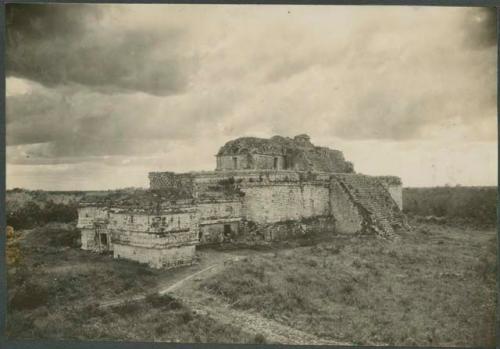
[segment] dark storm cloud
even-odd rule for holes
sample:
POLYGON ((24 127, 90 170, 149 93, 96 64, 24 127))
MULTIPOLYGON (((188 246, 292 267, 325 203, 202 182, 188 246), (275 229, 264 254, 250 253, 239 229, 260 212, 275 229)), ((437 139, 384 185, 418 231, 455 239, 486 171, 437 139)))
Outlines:
POLYGON ((38 163, 36 159, 43 159, 42 164, 50 161, 54 163, 73 162, 77 159, 85 160, 90 157, 107 157, 121 155, 146 155, 169 152, 173 143, 191 139, 194 135, 201 137, 211 129, 210 125, 219 115, 228 113, 233 104, 229 101, 225 103, 216 102, 217 91, 196 96, 181 95, 164 98, 143 94, 119 94, 109 95, 71 88, 59 89, 51 89, 35 84, 29 93, 7 96, 7 145, 11 147, 18 146, 9 160, 19 163, 38 163))
POLYGON ((20 6, 17 14, 9 10, 7 104, 7 186, 54 189, 102 189, 147 185, 146 172, 160 170, 183 171, 212 169, 215 165, 213 156, 224 142, 235 137, 310 134, 314 143, 342 150, 360 172, 374 175, 391 173, 402 177, 405 185, 481 184, 496 183, 496 58, 493 10, 468 8, 408 7, 277 6, 263 10, 262 6, 110 5, 69 6, 44 5, 33 10, 20 6))
MULTIPOLYGON (((279 6, 262 10, 262 6, 90 5, 100 10, 94 12, 78 7, 63 11, 56 23, 43 19, 21 22, 10 31, 17 33, 11 41, 7 87, 7 156, 12 186, 19 179, 21 185, 57 178, 78 178, 89 183, 80 187, 96 188, 93 181, 99 180, 99 188, 117 187, 116 177, 136 176, 139 184, 146 180, 144 174, 152 170, 186 171, 212 169, 213 156, 224 142, 235 137, 310 134, 315 143, 343 150, 362 172, 376 174, 381 170, 396 174, 402 169, 415 177, 423 167, 443 163, 443 174, 454 173, 452 162, 471 169, 471 177, 496 179, 496 169, 484 169, 484 164, 496 160, 496 51, 491 39, 491 16, 480 9, 424 7, 344 7, 302 6, 291 11, 279 6), (452 148, 459 149, 456 161, 446 161, 452 148), (35 28, 48 24, 50 35, 42 35, 35 28), (91 164, 97 165, 90 173, 81 170, 91 164), (414 159, 425 158, 431 154, 424 166, 414 159), (27 38, 25 44, 17 39, 23 35, 27 38), (86 19, 72 22, 78 15, 86 19)), ((444 174, 431 182, 418 178, 413 183, 445 183, 444 174)), ((72 184, 60 182, 52 186, 72 188, 72 184)), ((485 182, 464 180, 467 184, 485 182)))
POLYGON ((67 36, 80 35, 84 32, 86 21, 100 18, 100 12, 99 7, 83 4, 75 4, 71 5, 63 4, 56 5, 36 4, 6 4, 6 16, 7 34, 9 39, 9 43, 14 44, 21 40, 40 40, 48 36, 67 36))
POLYGON ((6 58, 7 76, 20 77, 36 81, 50 87, 55 87, 67 84, 81 84, 106 93, 130 91, 139 91, 157 95, 168 95, 182 92, 187 88, 190 74, 193 68, 193 58, 184 55, 180 46, 182 39, 182 30, 168 26, 162 31, 155 31, 144 28, 120 28, 120 23, 111 28, 106 26, 112 13, 109 8, 98 5, 53 5, 13 4, 7 6, 7 43, 6 58), (159 50, 159 44, 166 44, 169 50, 159 50))

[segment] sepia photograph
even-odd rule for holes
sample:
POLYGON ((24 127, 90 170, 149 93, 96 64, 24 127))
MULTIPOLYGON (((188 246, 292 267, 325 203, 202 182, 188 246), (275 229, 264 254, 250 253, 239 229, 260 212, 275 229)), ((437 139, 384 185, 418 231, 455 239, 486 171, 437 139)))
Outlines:
POLYGON ((6 268, 7 284, 6 339, 135 342, 359 346, 494 347, 496 342, 497 208, 498 137, 497 130, 497 11, 486 7, 210 4, 101 4, 13 3, 5 5, 6 268))

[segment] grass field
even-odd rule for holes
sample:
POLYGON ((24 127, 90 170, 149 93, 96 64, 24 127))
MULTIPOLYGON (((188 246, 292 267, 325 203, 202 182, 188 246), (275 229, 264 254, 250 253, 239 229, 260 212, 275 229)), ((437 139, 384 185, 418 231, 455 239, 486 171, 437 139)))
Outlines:
POLYGON ((439 189, 425 193, 428 189, 405 190, 405 203, 414 199, 417 205, 407 204, 412 231, 401 232, 395 242, 373 238, 331 234, 275 243, 248 249, 240 246, 206 247, 199 250, 200 265, 172 270, 154 270, 140 264, 79 250, 79 233, 74 223, 51 223, 31 229, 14 231, 16 252, 20 254, 19 263, 8 267, 8 296, 7 335, 14 339, 59 339, 247 343, 263 343, 275 328, 282 335, 289 329, 321 339, 364 345, 469 346, 491 346, 495 343, 496 249, 496 233, 491 221, 491 187, 482 202, 477 203, 480 191, 453 187, 451 191, 439 189), (234 254, 243 258, 233 259, 199 280, 186 283, 178 294, 158 298, 151 295, 164 282, 172 282, 234 254), (97 303, 118 298, 125 299, 138 294, 150 294, 146 299, 98 309, 97 303), (474 202, 483 214, 467 214, 468 220, 454 216, 460 205, 471 206, 474 202), (463 202, 444 212, 445 219, 436 221, 423 218, 417 215, 441 217, 439 209, 460 196, 463 202), (252 315, 253 331, 240 321, 247 313, 252 315), (210 311, 201 313, 190 300, 203 304, 210 311), (428 210, 424 204, 433 196, 437 203, 428 210), (217 316, 226 310, 242 316, 217 316), (265 335, 258 330, 269 327, 265 335), (486 224, 481 223, 481 217, 487 217, 486 224))
POLYGON ((223 326, 202 315, 194 313, 180 302, 168 297, 153 297, 153 292, 166 273, 175 273, 151 269, 146 266, 124 260, 114 260, 111 255, 94 254, 78 249, 74 225, 68 224, 50 224, 44 227, 16 233, 21 252, 21 262, 8 270, 8 297, 7 334, 9 338, 36 339, 46 338, 55 339, 121 340, 138 340, 180 342, 212 342, 217 341, 245 343, 253 339, 239 329, 223 326), (145 300, 102 309, 97 307, 97 303, 107 299, 132 296, 139 293, 151 294, 145 300))
MULTIPOLYGON (((215 297, 235 309, 256 311, 262 316, 318 337, 358 344, 419 345, 459 346, 490 345, 494 343, 495 264, 495 232, 491 230, 474 230, 412 221, 415 230, 403 234, 394 242, 365 237, 333 236, 310 242, 310 246, 289 246, 282 244, 262 250, 255 250, 239 261, 230 263, 219 273, 196 285, 208 299, 215 297)), ((229 327, 203 314, 196 314, 180 301, 167 298, 158 300, 150 297, 146 300, 99 310, 95 305, 98 301, 153 291, 164 272, 150 269, 141 265, 79 250, 74 244, 72 228, 64 225, 52 225, 43 229, 25 232, 19 239, 23 256, 21 265, 9 272, 9 310, 7 321, 9 337, 17 338, 158 340, 163 341, 247 343, 262 340, 235 324, 229 327), (59 239, 41 239, 40 235, 70 235, 62 245, 59 239)))
POLYGON ((416 230, 401 235, 399 240, 392 243, 377 239, 338 236, 312 247, 303 247, 258 255, 236 263, 215 277, 204 282, 200 287, 207 292, 242 310, 253 309, 266 317, 276 319, 292 327, 324 337, 361 345, 372 344, 433 346, 485 346, 494 344, 495 277, 495 248, 496 240, 494 231, 478 231, 412 222, 416 230))

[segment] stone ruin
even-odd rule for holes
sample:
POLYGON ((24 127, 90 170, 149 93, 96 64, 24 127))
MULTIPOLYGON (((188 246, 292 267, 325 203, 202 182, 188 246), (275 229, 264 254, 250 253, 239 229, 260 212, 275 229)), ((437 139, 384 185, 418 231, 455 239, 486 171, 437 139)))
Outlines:
POLYGON ((134 260, 158 268, 168 268, 192 263, 197 245, 228 242, 240 239, 278 240, 315 231, 335 232, 342 234, 373 234, 386 238, 392 238, 396 231, 406 227, 405 218, 402 212, 402 184, 400 178, 392 176, 375 177, 355 173, 352 163, 345 160, 342 151, 314 146, 306 134, 292 138, 277 136, 267 139, 244 137, 227 142, 216 155, 217 162, 215 171, 181 173, 165 172, 149 172, 150 189, 133 195, 123 195, 81 204, 79 210, 78 227, 81 231, 82 249, 101 252, 112 251, 114 257, 134 260))

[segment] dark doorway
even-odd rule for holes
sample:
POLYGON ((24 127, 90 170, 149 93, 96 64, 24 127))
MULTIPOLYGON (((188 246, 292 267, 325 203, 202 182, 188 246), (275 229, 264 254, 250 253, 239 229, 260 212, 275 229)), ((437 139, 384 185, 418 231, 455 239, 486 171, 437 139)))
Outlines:
POLYGON ((223 232, 225 237, 227 237, 231 236, 232 231, 231 229, 231 225, 227 224, 224 225, 224 230, 223 232))
POLYGON ((237 161, 238 163, 237 159, 238 161, 237 157, 233 157, 233 168, 236 169, 237 169, 237 164, 238 166, 237 161))
POLYGON ((278 159, 276 156, 274 159, 273 167, 275 170, 278 169, 278 159))
POLYGON ((107 246, 108 242, 107 239, 107 234, 100 234, 100 241, 103 246, 107 246))

